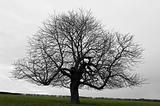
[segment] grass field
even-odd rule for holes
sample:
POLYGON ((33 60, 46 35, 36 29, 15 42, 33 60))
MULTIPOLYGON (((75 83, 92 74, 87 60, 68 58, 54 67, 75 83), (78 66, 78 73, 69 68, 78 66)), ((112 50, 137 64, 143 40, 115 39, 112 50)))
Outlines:
POLYGON ((0 94, 0 106, 160 106, 160 102, 143 101, 134 101, 122 100, 118 100, 102 99, 97 99, 81 98, 81 100, 80 98, 81 104, 70 104, 69 99, 68 97, 62 97, 46 96, 32 96, 18 95, 2 94, 0 94))

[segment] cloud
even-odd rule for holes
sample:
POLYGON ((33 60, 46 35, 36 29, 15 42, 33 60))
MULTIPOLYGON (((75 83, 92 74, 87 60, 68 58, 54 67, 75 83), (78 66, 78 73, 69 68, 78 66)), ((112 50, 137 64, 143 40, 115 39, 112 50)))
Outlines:
POLYGON ((13 69, 11 64, 16 60, 20 58, 25 56, 26 50, 27 41, 27 37, 33 35, 38 30, 38 26, 41 26, 41 23, 48 18, 50 13, 51 14, 55 12, 58 13, 67 12, 68 10, 81 8, 90 9, 92 10, 93 14, 97 19, 101 20, 104 25, 108 28, 125 33, 132 32, 135 36, 135 40, 141 43, 143 48, 145 48, 144 57, 144 63, 139 65, 136 71, 142 74, 146 78, 150 84, 144 85, 139 88, 131 89, 105 90, 100 92, 93 90, 90 91, 86 90, 80 90, 80 94, 84 96, 99 96, 122 97, 133 97, 160 98, 158 94, 160 93, 159 90, 160 89, 159 80, 160 80, 159 73, 160 68, 159 67, 160 60, 159 56, 160 52, 159 46, 160 44, 159 40, 160 30, 159 31, 160 25, 160 11, 159 0, 153 0, 155 1, 147 0, 119 0, 121 1, 113 0, 102 0, 100 1, 94 0, 36 0, 0 0, 0 13, 1 17, 0 24, 0 67, 0 90, 3 90, 17 92, 47 93, 52 94, 69 94, 69 90, 63 90, 58 88, 46 87, 39 87, 35 85, 30 84, 27 82, 11 79, 9 78, 11 70, 13 69))

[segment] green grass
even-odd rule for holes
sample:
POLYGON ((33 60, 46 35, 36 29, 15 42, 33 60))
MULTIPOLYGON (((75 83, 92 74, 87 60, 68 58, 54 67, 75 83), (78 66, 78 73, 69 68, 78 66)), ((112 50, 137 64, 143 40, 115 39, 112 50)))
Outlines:
POLYGON ((2 94, 0 94, 0 106, 160 106, 160 102, 143 101, 135 101, 121 100, 117 100, 101 99, 96 99, 82 98, 80 99, 81 103, 82 104, 70 104, 69 99, 68 97, 62 97, 46 96, 32 96, 18 95, 2 94))

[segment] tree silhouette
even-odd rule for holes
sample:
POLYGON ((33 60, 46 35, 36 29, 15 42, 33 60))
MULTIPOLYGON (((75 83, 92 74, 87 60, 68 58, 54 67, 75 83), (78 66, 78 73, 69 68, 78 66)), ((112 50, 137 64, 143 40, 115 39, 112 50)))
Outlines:
POLYGON ((92 16, 91 12, 87 11, 69 11, 69 13, 52 16, 46 21, 37 33, 33 35, 29 42, 29 47, 26 58, 16 61, 14 65, 15 69, 13 70, 13 74, 16 78, 21 79, 25 79, 32 82, 37 84, 57 86, 66 87, 70 89, 71 95, 71 103, 79 103, 79 96, 78 89, 84 87, 90 87, 99 90, 106 88, 112 89, 113 88, 118 88, 136 86, 141 84, 141 80, 139 76, 131 71, 132 67, 141 59, 143 49, 137 44, 133 42, 133 35, 127 34, 123 34, 116 32, 111 32, 104 29, 103 25, 92 16))

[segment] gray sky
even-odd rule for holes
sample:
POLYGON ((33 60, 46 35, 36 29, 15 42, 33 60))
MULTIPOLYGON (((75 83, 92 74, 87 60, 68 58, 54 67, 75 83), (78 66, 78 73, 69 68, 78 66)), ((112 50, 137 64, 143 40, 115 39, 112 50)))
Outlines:
POLYGON ((87 9, 91 9, 94 16, 104 24, 107 29, 114 31, 118 31, 122 33, 130 33, 135 35, 135 41, 141 44, 141 46, 145 49, 144 54, 144 58, 143 63, 138 65, 135 69, 138 74, 139 72, 141 76, 147 79, 147 84, 143 85, 139 87, 131 88, 127 88, 108 90, 97 91, 92 89, 88 90, 80 90, 80 96, 97 96, 110 97, 135 98, 149 98, 160 99, 160 83, 159 85, 160 77, 160 56, 159 58, 160 50, 160 15, 160 0, 0 0, 0 91, 20 92, 27 93, 56 94, 63 95, 70 95, 69 90, 60 88, 45 87, 37 86, 21 80, 12 79, 10 74, 13 69, 12 63, 17 59, 24 57, 25 55, 28 37, 35 33, 41 25, 49 16, 49 14, 65 12, 69 10, 81 8, 87 9))

